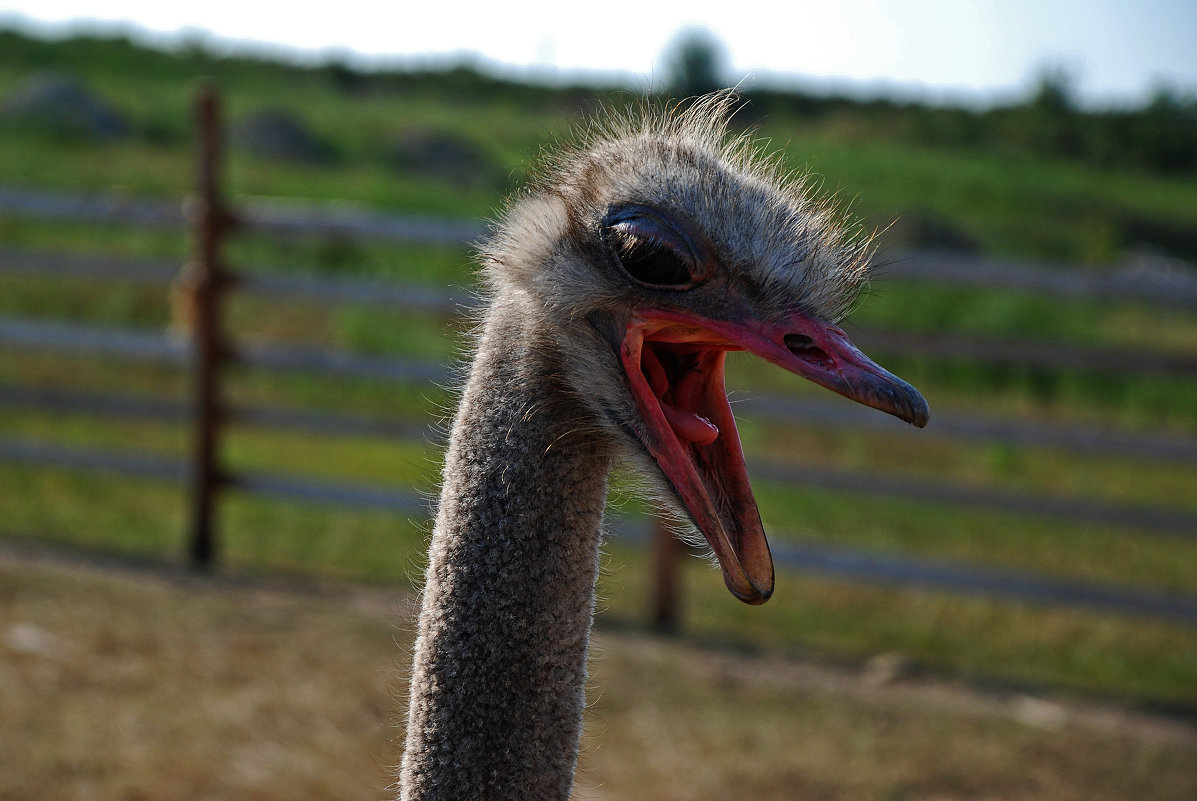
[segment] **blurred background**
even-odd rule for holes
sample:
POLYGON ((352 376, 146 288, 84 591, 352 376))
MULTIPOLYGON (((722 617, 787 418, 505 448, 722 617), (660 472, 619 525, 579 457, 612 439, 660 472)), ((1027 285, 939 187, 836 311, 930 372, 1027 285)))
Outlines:
POLYGON ((1190 1, 1029 3, 851 2, 727 10, 710 2, 598 12, 537 3, 385 10, 352 0, 316 14, 212 1, 201 8, 64 2, 0 3, 0 776, 0 799, 381 798, 400 753, 405 666, 451 387, 474 299, 470 247, 503 197, 520 186, 538 156, 601 109, 739 87, 735 130, 751 130, 879 233, 878 276, 845 327, 862 349, 924 391, 933 422, 922 432, 743 359, 729 366, 729 386, 780 577, 770 603, 749 609, 728 596, 717 570, 661 540, 632 480, 615 476, 577 798, 1082 799, 1197 798, 1197 47, 1197 6, 1190 1))

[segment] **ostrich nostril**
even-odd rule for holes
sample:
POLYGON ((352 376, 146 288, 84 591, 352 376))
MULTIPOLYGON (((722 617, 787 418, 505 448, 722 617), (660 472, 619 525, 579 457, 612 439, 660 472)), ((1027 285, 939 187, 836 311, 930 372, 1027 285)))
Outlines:
POLYGON ((821 366, 833 365, 833 359, 823 350, 815 345, 811 337, 800 334, 787 334, 784 338, 784 343, 790 352, 807 362, 821 366))

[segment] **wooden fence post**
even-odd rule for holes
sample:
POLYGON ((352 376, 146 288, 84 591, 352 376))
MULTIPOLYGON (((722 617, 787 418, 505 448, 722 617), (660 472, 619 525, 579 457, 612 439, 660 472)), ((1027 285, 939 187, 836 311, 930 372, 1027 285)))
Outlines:
POLYGON ((228 281, 221 262, 221 241, 230 219, 222 199, 220 182, 223 153, 219 102, 216 92, 207 85, 198 91, 195 110, 198 133, 198 159, 197 194, 188 206, 195 242, 194 257, 187 268, 185 284, 193 352, 193 388, 194 442, 189 547, 189 556, 194 567, 209 568, 216 558, 216 494, 224 480, 218 462, 218 449, 222 412, 219 384, 222 360, 226 355, 221 329, 221 297, 228 281))
POLYGON ((653 626, 663 632, 675 632, 680 624, 679 604, 680 588, 680 567, 685 548, 683 544, 659 518, 655 518, 652 548, 652 564, 653 580, 651 613, 653 626))

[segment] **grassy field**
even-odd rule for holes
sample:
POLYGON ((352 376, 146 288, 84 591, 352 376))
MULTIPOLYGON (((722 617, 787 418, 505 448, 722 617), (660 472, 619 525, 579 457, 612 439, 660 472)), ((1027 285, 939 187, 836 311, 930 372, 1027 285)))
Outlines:
MULTIPOLYGON (((876 587, 785 573, 770 604, 749 610, 729 598, 716 572, 694 559, 686 568, 685 642, 660 642, 626 630, 642 618, 649 585, 645 554, 613 541, 603 569, 602 660, 595 664, 594 751, 587 753, 581 797, 712 798, 746 790, 760 797, 888 798, 1189 798, 1197 780, 1191 724, 1137 738, 1104 726, 1030 726, 1012 712, 1020 692, 1047 693, 1074 710, 1093 702, 1165 708, 1191 719, 1197 709, 1197 631, 1152 620, 876 587), (858 681, 871 665, 892 664, 919 687, 881 694, 858 681), (935 705, 960 684, 1019 691, 935 705), (795 751, 789 732, 830 731, 795 751)), ((395 731, 385 726, 397 638, 387 614, 418 584, 427 523, 395 515, 292 504, 233 492, 221 503, 223 557, 249 587, 103 575, 32 563, 3 564, 0 667, 13 727, 0 728, 0 760, 23 769, 14 797, 139 797, 244 797, 369 795, 395 731), (71 659, 42 677, 40 658, 10 646, 27 622, 71 643, 71 659), (282 575, 297 583, 350 582, 326 597, 254 589, 282 575), (70 686, 85 689, 46 721, 35 710, 70 686), (301 672, 309 683, 289 691, 249 675, 301 672), (293 750, 288 740, 314 715, 331 722, 293 750), (90 708, 112 724, 64 735, 90 708), (145 704, 173 705, 189 698, 177 719, 153 719, 145 704), (353 692, 335 700, 331 683, 353 662, 353 692), (196 735, 174 756, 160 746, 185 729, 196 735), (178 764, 232 763, 224 777, 178 764), (93 682, 78 666, 94 662, 105 667, 93 682)), ((0 124, 0 186, 182 198, 193 180, 187 104, 197 75, 217 76, 234 125, 262 108, 282 106, 302 120, 334 153, 325 164, 297 164, 262 158, 233 143, 228 176, 232 194, 351 200, 369 207, 483 219, 526 172, 530 158, 581 118, 599 92, 452 94, 430 81, 390 91, 349 92, 321 71, 138 53, 105 59, 103 48, 63 47, 57 60, 0 52, 0 98, 42 68, 72 71, 129 116, 134 134, 108 142, 49 137, 0 124), (399 169, 387 144, 413 130, 439 132, 468 143, 487 159, 486 180, 460 182, 399 169)), ((885 254, 911 245, 908 220, 927 222, 988 253, 1112 268, 1143 230, 1197 230, 1197 184, 1190 179, 974 149, 909 146, 786 113, 762 119, 760 128, 795 166, 807 166, 872 225, 894 227, 881 237, 885 254)), ((835 469, 888 471, 923 479, 1197 512, 1197 475, 1191 465, 958 441, 935 434, 934 414, 952 412, 1197 436, 1197 376, 1158 378, 933 362, 913 354, 878 354, 929 398, 934 420, 927 432, 870 432, 745 420, 741 432, 749 455, 835 469)), ((756 482, 762 515, 776 538, 956 561, 1151 590, 1197 594, 1197 540, 1143 530, 756 482)), ((899 281, 881 276, 849 325, 1197 354, 1197 313, 1126 300, 1061 303, 1029 293, 967 290, 899 281)), ((173 562, 182 554, 186 495, 172 483, 0 462, 0 539, 173 562)), ((363 353, 445 360, 461 353, 463 322, 432 316, 237 294, 227 323, 234 340, 332 345, 363 353)), ((327 437, 236 425, 221 454, 230 468, 434 491, 440 456, 435 443, 327 437)), ((469 287, 471 258, 465 250, 305 237, 241 236, 228 249, 237 270, 287 270, 469 287)), ((235 369, 226 386, 230 402, 350 413, 380 419, 431 423, 453 402, 444 388, 235 369)), ((177 322, 162 288, 0 274, 0 315, 165 331, 177 322)), ((175 368, 12 347, 0 342, 0 385, 182 399, 189 379, 175 368)), ((178 423, 102 420, 82 414, 14 406, 0 415, 0 436, 181 458, 190 433, 178 423)), ((180 233, 13 217, 0 217, 0 246, 183 261, 189 246, 180 233)), ((794 378, 757 370, 745 358, 730 365, 733 397, 817 392, 794 378)), ((632 516, 644 505, 619 479, 611 514, 632 516)))

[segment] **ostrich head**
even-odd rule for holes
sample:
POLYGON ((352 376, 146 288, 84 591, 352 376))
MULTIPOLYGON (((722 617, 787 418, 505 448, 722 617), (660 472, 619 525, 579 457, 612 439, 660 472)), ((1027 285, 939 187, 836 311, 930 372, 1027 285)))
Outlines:
POLYGON ((926 402, 916 390, 863 355, 834 323, 845 315, 865 283, 871 246, 856 226, 814 196, 802 177, 786 174, 750 138, 728 136, 725 125, 734 100, 725 93, 701 99, 682 112, 632 114, 586 134, 579 143, 548 159, 539 180, 514 200, 482 253, 483 273, 495 303, 515 308, 539 336, 561 389, 591 411, 588 430, 596 426, 662 482, 663 495, 675 499, 712 548, 730 592, 747 603, 763 603, 773 592, 773 567, 724 386, 725 352, 745 350, 847 397, 923 427, 929 417, 926 402))

